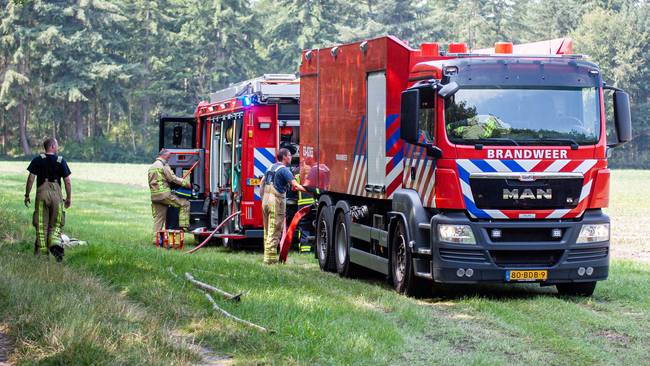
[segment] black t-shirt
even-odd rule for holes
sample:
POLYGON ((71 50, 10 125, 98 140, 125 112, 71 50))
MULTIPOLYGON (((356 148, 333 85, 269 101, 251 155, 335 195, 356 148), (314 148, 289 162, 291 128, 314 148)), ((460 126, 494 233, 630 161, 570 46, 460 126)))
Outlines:
POLYGON ((68 177, 71 173, 66 161, 62 157, 60 162, 58 162, 58 156, 54 155, 46 154, 44 158, 39 155, 32 160, 27 169, 32 174, 37 175, 37 188, 47 179, 52 182, 56 181, 61 186, 61 178, 68 177))

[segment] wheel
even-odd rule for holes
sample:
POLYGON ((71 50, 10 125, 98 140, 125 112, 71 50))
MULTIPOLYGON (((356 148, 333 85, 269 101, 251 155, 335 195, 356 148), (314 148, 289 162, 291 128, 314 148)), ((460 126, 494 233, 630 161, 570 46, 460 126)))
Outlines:
POLYGON ((350 246, 351 240, 349 232, 350 224, 351 223, 347 214, 343 211, 339 211, 336 216, 334 234, 335 232, 334 241, 334 249, 336 264, 336 270, 341 277, 355 277, 358 273, 358 269, 356 265, 350 262, 350 246))
POLYGON ((426 281, 415 276, 412 257, 407 245, 407 237, 405 227, 400 219, 395 226, 392 237, 391 256, 391 275, 394 289, 398 292, 406 295, 419 297, 424 296, 428 293, 430 284, 426 281))
POLYGON ((566 296, 580 296, 587 297, 592 295, 594 291, 596 286, 596 281, 592 282, 570 283, 555 284, 559 295, 566 296))
POLYGON ((326 271, 333 272, 335 268, 331 245, 331 211, 329 207, 323 207, 319 212, 317 220, 316 245, 316 251, 321 270, 326 271))

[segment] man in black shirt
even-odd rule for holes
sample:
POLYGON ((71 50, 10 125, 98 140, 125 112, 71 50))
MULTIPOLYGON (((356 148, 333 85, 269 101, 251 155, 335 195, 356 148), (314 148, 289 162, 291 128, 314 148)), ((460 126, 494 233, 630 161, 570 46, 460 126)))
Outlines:
POLYGON ((46 154, 41 154, 33 159, 27 169, 30 173, 27 179, 24 204, 28 207, 30 203, 30 193, 35 178, 37 185, 35 207, 33 222, 37 232, 35 247, 35 254, 47 255, 49 247, 61 244, 60 231, 63 224, 63 207, 69 208, 71 204, 71 193, 70 170, 66 162, 61 156, 57 156, 58 142, 53 138, 47 138, 43 144, 46 154), (63 201, 61 190, 61 182, 63 178, 67 198, 63 201))

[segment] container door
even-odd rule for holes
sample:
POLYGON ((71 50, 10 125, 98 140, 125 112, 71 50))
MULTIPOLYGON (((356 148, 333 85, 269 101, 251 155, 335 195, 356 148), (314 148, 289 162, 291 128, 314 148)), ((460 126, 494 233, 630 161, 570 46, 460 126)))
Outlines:
POLYGON ((367 183, 365 188, 367 192, 374 193, 385 193, 386 151, 386 80, 385 71, 380 72, 375 72, 367 74, 367 137, 367 183))
POLYGON ((191 169, 190 181, 193 183, 196 193, 204 193, 203 167, 204 150, 195 148, 196 134, 196 121, 194 117, 171 117, 165 116, 160 118, 160 124, 159 147, 167 149, 172 153, 169 164, 175 174, 182 177, 191 169))

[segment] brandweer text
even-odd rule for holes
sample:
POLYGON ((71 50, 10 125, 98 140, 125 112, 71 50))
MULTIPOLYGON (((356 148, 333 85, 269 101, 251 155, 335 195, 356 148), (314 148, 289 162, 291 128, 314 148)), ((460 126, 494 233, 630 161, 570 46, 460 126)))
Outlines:
POLYGON ((567 150, 553 150, 547 149, 543 150, 539 149, 533 150, 487 150, 487 158, 490 159, 567 159, 567 150))

